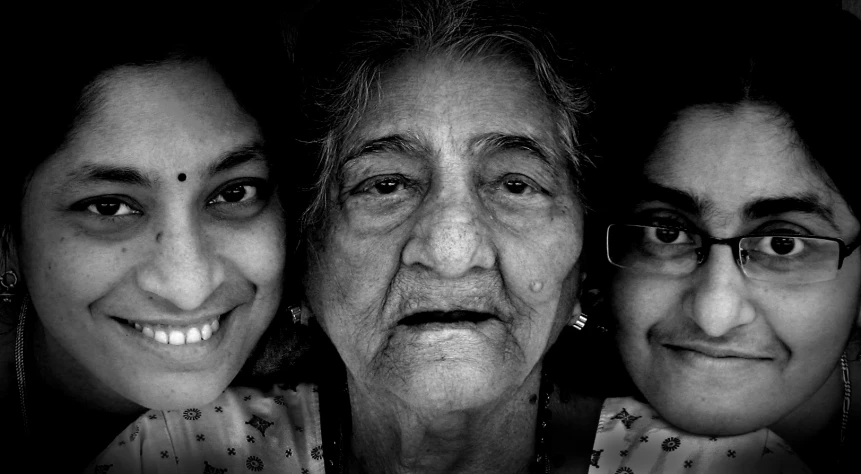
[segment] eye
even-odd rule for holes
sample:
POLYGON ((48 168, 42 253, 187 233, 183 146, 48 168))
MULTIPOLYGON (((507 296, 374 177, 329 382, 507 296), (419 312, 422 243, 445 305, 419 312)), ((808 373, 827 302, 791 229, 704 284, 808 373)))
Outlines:
POLYGON ((129 215, 140 214, 140 212, 122 201, 114 198, 104 198, 97 201, 92 201, 87 204, 85 208, 88 212, 105 217, 120 217, 129 215))
POLYGON ((221 191, 215 198, 210 201, 210 204, 219 203, 239 203, 253 200, 258 197, 258 188, 256 185, 246 184, 237 184, 228 187, 221 191))
POLYGON ((769 236, 761 238, 755 250, 772 256, 787 257, 794 256, 803 252, 805 247, 805 243, 802 239, 783 236, 769 236))
POLYGON ((400 190, 404 188, 404 184, 401 180, 394 178, 386 178, 375 182, 371 185, 370 190, 378 194, 384 195, 391 194, 400 190))
POLYGON ((397 175, 382 176, 374 177, 366 180, 356 187, 352 194, 369 194, 373 196, 383 196, 395 194, 409 187, 411 183, 407 178, 397 175))
POLYGON ((503 180, 502 185, 507 191, 513 194, 525 194, 536 191, 533 187, 523 179, 513 177, 503 180))
POLYGON ((645 233, 646 240, 652 243, 660 244, 679 245, 692 243, 693 241, 687 232, 679 229, 660 227, 648 227, 645 233))

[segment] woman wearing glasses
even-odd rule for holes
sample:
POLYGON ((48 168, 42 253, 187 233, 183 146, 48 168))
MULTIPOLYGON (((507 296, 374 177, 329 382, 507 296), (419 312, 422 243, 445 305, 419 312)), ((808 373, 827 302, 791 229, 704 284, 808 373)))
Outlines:
MULTIPOLYGON (((804 18, 759 18, 756 34, 740 30, 737 44, 696 42, 696 55, 681 51, 671 59, 691 58, 665 69, 670 73, 651 83, 628 88, 625 122, 614 122, 627 139, 613 149, 614 156, 646 157, 630 165, 631 175, 621 178, 632 199, 616 202, 606 234, 607 259, 615 266, 610 276, 608 302, 617 323, 617 340, 623 360, 641 395, 667 422, 689 432, 715 436, 758 435, 763 438, 763 460, 770 452, 769 443, 787 443, 818 473, 848 464, 851 447, 859 445, 859 396, 851 393, 852 382, 861 387, 857 337, 861 314, 861 201, 857 181, 859 114, 859 63, 847 46, 860 44, 858 19, 850 16, 808 15, 804 18), (806 33, 794 39, 779 33, 793 27, 806 33)), ((633 442, 628 451, 646 450, 644 442, 633 442)), ((673 445, 684 452, 684 437, 673 445)), ((735 457, 728 449, 726 462, 735 457)))

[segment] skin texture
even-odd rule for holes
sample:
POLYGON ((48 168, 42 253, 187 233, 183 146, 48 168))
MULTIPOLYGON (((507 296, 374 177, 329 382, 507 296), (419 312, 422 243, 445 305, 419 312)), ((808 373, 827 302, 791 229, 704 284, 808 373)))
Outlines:
POLYGON ((39 321, 34 331, 36 356, 45 382, 93 409, 120 411, 137 406, 164 409, 207 403, 219 395, 236 374, 278 308, 283 270, 285 225, 280 206, 272 194, 267 161, 261 154, 235 154, 262 141, 255 121, 241 110, 220 78, 207 64, 184 62, 145 68, 125 67, 111 71, 99 79, 102 100, 93 117, 79 126, 72 143, 37 167, 23 196, 19 261, 39 321), (182 327, 228 313, 221 318, 221 327, 208 341, 180 346, 162 345, 144 336, 121 320, 182 327), (91 172, 101 166, 136 171, 146 183, 117 178, 91 172), (252 157, 225 162, 228 157, 252 157), (182 172, 187 180, 176 180, 182 172))
MULTIPOLYGON (((381 91, 347 143, 349 159, 341 167, 340 188, 331 190, 332 208, 320 240, 309 256, 308 294, 311 308, 346 363, 354 418, 354 440, 364 432, 375 439, 365 442, 383 458, 405 467, 464 465, 469 461, 448 454, 481 449, 492 438, 500 455, 492 464, 531 452, 536 409, 526 401, 537 392, 541 359, 575 309, 578 288, 583 212, 562 158, 557 153, 552 116, 537 88, 517 69, 498 62, 456 62, 432 57, 407 59, 384 76, 381 91), (404 326, 398 323, 405 317, 419 312, 456 310, 490 313, 493 317, 477 324, 404 326), (519 446, 514 450, 491 434, 508 429, 521 429, 507 440, 519 446), (529 138, 542 152, 512 145, 511 137, 529 138), (379 446, 393 446, 396 454, 380 452, 379 446)), ((376 473, 382 469, 366 458, 366 468, 376 473)))
MULTIPOLYGON (((611 289, 611 306, 620 324, 618 340, 627 369, 647 400, 671 423, 696 433, 735 434, 770 426, 782 435, 800 430, 817 431, 838 414, 843 390, 837 363, 852 329, 861 319, 861 251, 849 255, 835 280, 801 285, 787 285, 751 280, 742 273, 727 245, 712 246, 709 257, 693 274, 677 278, 649 275, 621 269, 616 272, 611 289), (735 350, 744 356, 720 358, 706 356, 701 350, 735 350)), ((701 202, 700 211, 685 209, 675 203, 647 198, 635 205, 628 219, 631 223, 681 225, 715 237, 724 238, 760 232, 784 232, 841 238, 848 244, 859 238, 860 222, 823 174, 812 166, 803 149, 796 145, 796 136, 772 110, 754 105, 744 105, 728 114, 711 109, 687 109, 670 127, 663 142, 644 165, 648 182, 689 194, 701 202), (812 197, 831 215, 830 221, 819 214, 786 208, 753 219, 743 212, 746 206, 760 199, 804 195, 812 197)))

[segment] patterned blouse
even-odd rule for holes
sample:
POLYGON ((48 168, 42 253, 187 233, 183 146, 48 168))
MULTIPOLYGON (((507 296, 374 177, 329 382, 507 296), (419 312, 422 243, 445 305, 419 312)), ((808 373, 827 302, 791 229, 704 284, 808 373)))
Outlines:
POLYGON ((589 474, 704 473, 808 473, 812 472, 779 436, 765 428, 754 432, 738 436, 712 437, 689 434, 669 425, 649 406, 631 398, 611 398, 604 401, 592 453, 589 474))
POLYGON ((324 474, 317 388, 313 385, 301 384, 293 389, 276 386, 265 392, 253 388, 230 387, 209 405, 197 408, 163 411, 151 410, 140 417, 115 439, 86 469, 86 473, 126 474, 130 473, 161 474, 193 473, 198 474, 271 473, 324 474))
MULTIPOLYGON (((127 474, 131 473, 160 474, 168 473, 223 474, 268 472, 306 474, 324 474, 318 397, 315 385, 300 384, 295 389, 275 387, 265 393, 251 388, 230 387, 213 403, 204 407, 165 411, 148 411, 115 439, 87 469, 86 473, 127 474)), ((739 436, 715 438, 688 434, 668 425, 649 406, 630 398, 605 399, 594 444, 589 474, 702 473, 810 473, 806 466, 778 436, 766 429, 739 436)))

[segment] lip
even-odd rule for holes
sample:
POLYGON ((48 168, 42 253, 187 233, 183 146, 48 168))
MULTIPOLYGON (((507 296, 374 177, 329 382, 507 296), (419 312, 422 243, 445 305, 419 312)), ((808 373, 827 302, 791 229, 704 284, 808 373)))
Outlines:
POLYGON ((663 344, 663 346, 672 351, 679 352, 683 351, 688 352, 692 352, 707 357, 715 359, 741 359, 758 361, 765 360, 770 360, 773 358, 766 354, 756 351, 748 351, 728 346, 723 346, 711 344, 693 343, 687 343, 683 344, 663 344))
MULTIPOLYGON (((110 317, 118 333, 117 337, 123 341, 127 341, 132 350, 141 350, 163 360, 171 366, 179 366, 186 370, 193 370, 217 363, 213 356, 228 333, 232 332, 234 321, 233 315, 236 307, 218 316, 221 328, 208 339, 191 344, 176 345, 164 344, 144 335, 125 319, 114 317, 110 317)), ((165 326, 180 327, 187 327, 190 323, 184 320, 182 325, 170 324, 165 326)))
POLYGON ((479 324, 494 319, 499 319, 493 314, 479 311, 459 310, 453 311, 423 311, 410 314, 400 320, 398 324, 402 326, 413 327, 430 325, 444 327, 471 325, 479 324))

